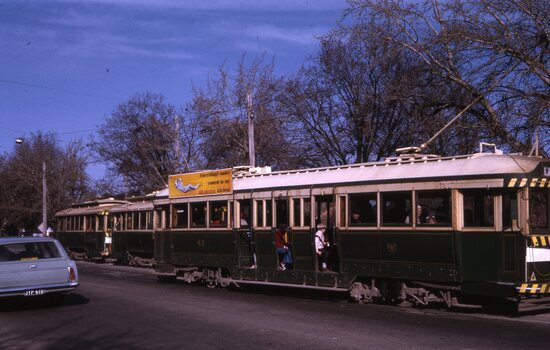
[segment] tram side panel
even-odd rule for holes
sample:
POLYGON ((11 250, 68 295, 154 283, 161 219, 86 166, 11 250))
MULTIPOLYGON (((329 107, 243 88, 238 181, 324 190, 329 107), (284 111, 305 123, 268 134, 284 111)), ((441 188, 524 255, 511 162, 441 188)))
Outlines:
POLYGON ((113 258, 125 261, 133 257, 151 259, 154 254, 154 237, 153 230, 147 230, 143 231, 117 231, 113 232, 113 258))
MULTIPOLYGON (((172 249, 170 259, 173 266, 217 267, 229 268, 237 264, 234 246, 234 239, 231 231, 203 231, 171 231, 171 243, 170 248, 172 249)), ((166 244, 161 245, 166 249, 166 244)))
POLYGON ((412 280, 454 283, 458 280, 458 267, 455 258, 453 232, 416 232, 358 231, 341 233, 342 272, 351 276, 364 277, 385 278, 399 280, 412 280))

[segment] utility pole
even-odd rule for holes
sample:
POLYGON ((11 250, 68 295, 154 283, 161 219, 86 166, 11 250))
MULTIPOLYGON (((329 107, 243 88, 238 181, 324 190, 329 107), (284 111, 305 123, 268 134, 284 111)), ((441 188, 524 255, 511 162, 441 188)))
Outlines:
POLYGON ((182 172, 182 162, 180 161, 181 153, 181 147, 180 132, 181 126, 180 121, 180 117, 179 115, 175 115, 175 127, 176 129, 174 141, 175 159, 176 173, 182 172))
POLYGON ((248 126, 248 137, 249 159, 249 164, 251 168, 255 168, 255 149, 254 136, 253 109, 251 92, 249 91, 247 94, 247 104, 248 126))

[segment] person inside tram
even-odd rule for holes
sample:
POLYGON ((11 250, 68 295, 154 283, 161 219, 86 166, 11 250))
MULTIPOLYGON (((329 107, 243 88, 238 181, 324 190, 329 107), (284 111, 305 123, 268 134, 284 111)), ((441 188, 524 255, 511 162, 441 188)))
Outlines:
POLYGON ((248 217, 246 213, 247 212, 241 211, 240 216, 240 227, 243 228, 249 228, 248 217))
POLYGON ((327 249, 329 245, 325 238, 326 226, 323 224, 319 224, 316 231, 314 239, 315 239, 315 251, 317 256, 319 269, 324 272, 327 268, 328 254, 328 249, 327 249))
POLYGON ((279 258, 279 262, 278 269, 279 270, 283 271, 291 267, 292 263, 292 257, 288 241, 288 236, 287 229, 286 225, 281 223, 278 227, 275 232, 275 243, 277 254, 279 258))
POLYGON ((351 222, 353 224, 358 224, 362 223, 361 217, 358 211, 352 213, 351 222))

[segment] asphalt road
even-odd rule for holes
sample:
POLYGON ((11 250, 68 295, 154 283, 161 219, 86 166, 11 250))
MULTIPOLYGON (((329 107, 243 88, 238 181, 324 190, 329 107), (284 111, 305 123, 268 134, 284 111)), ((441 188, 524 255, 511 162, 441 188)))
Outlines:
POLYGON ((282 290, 272 293, 263 290, 243 291, 208 288, 180 283, 159 283, 151 270, 87 263, 79 263, 81 286, 60 305, 43 298, 0 300, 0 349, 284 349, 514 349, 548 349, 550 342, 550 313, 512 317, 474 312, 459 312, 378 305, 361 305, 349 303, 338 295, 318 294, 312 298, 282 290))

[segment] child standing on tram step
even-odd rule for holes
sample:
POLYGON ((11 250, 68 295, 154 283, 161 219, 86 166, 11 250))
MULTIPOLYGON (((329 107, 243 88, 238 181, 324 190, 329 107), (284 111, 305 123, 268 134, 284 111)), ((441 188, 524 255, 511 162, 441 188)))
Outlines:
POLYGON ((285 224, 280 224, 278 228, 276 229, 275 234, 275 243, 276 249, 279 259, 279 264, 278 269, 283 271, 292 264, 292 257, 289 246, 288 241, 288 237, 287 228, 285 224))
POLYGON ((323 271, 327 269, 328 253, 327 247, 329 246, 328 242, 326 241, 325 236, 326 226, 323 224, 319 224, 316 231, 314 239, 315 239, 315 251, 318 258, 318 265, 320 270, 323 271))

